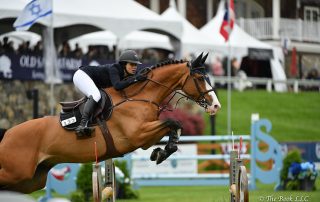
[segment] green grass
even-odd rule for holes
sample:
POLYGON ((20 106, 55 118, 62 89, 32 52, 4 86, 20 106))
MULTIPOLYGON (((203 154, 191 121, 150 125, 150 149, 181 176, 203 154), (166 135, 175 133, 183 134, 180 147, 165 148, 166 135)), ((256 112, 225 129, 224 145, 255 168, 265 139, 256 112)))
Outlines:
MULTIPOLYGON (((140 199, 134 200, 116 200, 119 202, 184 202, 230 202, 230 197, 227 186, 193 186, 191 187, 144 187, 139 190, 140 199)), ((294 197, 294 199, 297 197, 308 197, 308 202, 318 202, 320 198, 320 190, 310 192, 296 191, 278 191, 276 192, 273 190, 274 184, 268 185, 257 183, 258 189, 253 191, 249 191, 249 195, 250 201, 254 202, 263 201, 268 202, 267 197, 271 197, 279 201, 279 197, 294 197), (264 200, 260 200, 263 196, 264 200)), ((44 191, 39 191, 32 194, 33 198, 38 198, 39 195, 44 194, 44 191)), ((315 186, 320 187, 320 180, 318 179, 315 186)))
MULTIPOLYGON (((231 98, 231 114, 232 112, 231 124, 234 134, 250 134, 251 114, 254 113, 259 113, 260 118, 265 118, 271 120, 272 126, 271 135, 278 141, 320 141, 320 92, 303 92, 296 94, 291 92, 287 93, 277 93, 275 92, 269 93, 264 90, 256 90, 254 91, 243 91, 245 92, 232 91, 231 98)), ((222 106, 222 108, 216 117, 216 133, 219 135, 227 134, 227 90, 219 90, 217 93, 222 106)), ((207 126, 205 134, 210 134, 208 116, 205 114, 207 126)))

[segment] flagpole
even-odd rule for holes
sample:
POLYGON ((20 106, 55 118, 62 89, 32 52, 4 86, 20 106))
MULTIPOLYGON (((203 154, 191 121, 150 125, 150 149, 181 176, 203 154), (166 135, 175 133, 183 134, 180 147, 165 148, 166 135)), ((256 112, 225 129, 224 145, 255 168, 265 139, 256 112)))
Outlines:
POLYGON ((225 0, 229 2, 228 3, 227 10, 228 8, 228 26, 227 26, 229 34, 228 35, 227 48, 228 46, 227 67, 227 76, 228 80, 227 85, 227 134, 230 134, 231 132, 231 63, 230 58, 231 60, 231 54, 230 37, 231 32, 230 21, 230 17, 231 13, 229 7, 230 9, 230 2, 229 0, 225 0))
MULTIPOLYGON (((50 55, 46 55, 49 57, 51 57, 49 60, 51 63, 47 65, 50 65, 49 72, 46 76, 48 77, 50 86, 50 96, 49 100, 50 110, 50 115, 54 115, 55 111, 55 106, 54 87, 56 81, 57 83, 57 79, 56 68, 57 68, 56 64, 56 50, 54 40, 54 31, 53 24, 54 20, 53 7, 53 0, 51 0, 50 3, 51 3, 52 13, 50 21, 48 28, 49 35, 48 40, 50 40, 49 45, 50 43, 50 47, 46 47, 50 49, 50 55)), ((47 61, 48 59, 48 58, 46 59, 47 61)))

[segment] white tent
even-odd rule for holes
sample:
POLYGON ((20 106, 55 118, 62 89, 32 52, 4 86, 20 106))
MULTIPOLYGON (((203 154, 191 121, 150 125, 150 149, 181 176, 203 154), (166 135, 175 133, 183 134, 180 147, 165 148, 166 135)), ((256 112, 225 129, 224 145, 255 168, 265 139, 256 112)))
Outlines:
POLYGON ((189 22, 179 14, 176 8, 175 1, 171 0, 169 8, 161 14, 162 19, 170 20, 175 19, 181 22, 183 31, 180 39, 181 41, 181 47, 182 53, 185 57, 186 54, 193 53, 197 54, 197 53, 205 51, 209 51, 213 50, 214 42, 211 42, 210 38, 203 34, 195 27, 189 22))
MULTIPOLYGON (((235 57, 239 59, 249 54, 249 48, 267 50, 273 53, 273 57, 270 58, 271 70, 273 79, 278 80, 286 80, 286 76, 283 68, 280 61, 283 57, 279 56, 279 52, 275 48, 268 44, 260 41, 249 35, 236 24, 235 23, 231 34, 228 42, 226 42, 220 33, 220 27, 222 23, 224 14, 224 1, 221 1, 217 12, 216 16, 204 26, 199 30, 204 34, 211 39, 210 40, 216 44, 214 51, 224 55, 230 54, 230 57, 235 57)), ((274 85, 276 91, 286 91, 287 89, 286 85, 278 83, 274 85)))
MULTIPOLYGON (((120 49, 138 49, 155 48, 159 48, 167 50, 173 51, 173 47, 168 36, 160 34, 143 31, 134 31, 129 34, 125 36, 122 40, 120 40, 118 45, 120 49)), ((69 44, 73 50, 77 42, 84 52, 87 52, 88 46, 91 45, 104 45, 110 48, 117 43, 117 36, 112 33, 113 32, 107 31, 99 31, 80 36, 69 40, 69 44)))
POLYGON ((35 33, 26 31, 14 31, 10 32, 0 35, 0 41, 2 41, 4 37, 8 37, 10 42, 12 40, 14 49, 18 49, 18 46, 24 42, 29 41, 31 47, 35 46, 37 42, 41 40, 41 36, 35 33))
MULTIPOLYGON (((117 37, 122 38, 126 35, 135 30, 154 30, 166 32, 177 38, 181 37, 182 28, 181 23, 174 19, 164 19, 154 12, 146 8, 140 4, 132 0, 57 0, 53 0, 53 17, 54 15, 53 27, 58 28, 73 25, 92 25, 102 29, 112 31, 117 37)), ((13 0, 9 1, 5 0, 0 0, 0 19, 7 18, 16 18, 20 14, 24 7, 31 0, 13 0)), ((47 25, 49 21, 44 18, 37 21, 42 24, 47 25)))
POLYGON ((267 49, 272 50, 272 46, 266 43, 261 42, 248 34, 243 30, 236 24, 235 24, 229 39, 228 44, 220 33, 220 27, 222 23, 224 14, 224 1, 221 1, 217 12, 216 16, 200 29, 200 32, 204 34, 208 37, 215 43, 215 50, 225 55, 230 53, 227 47, 229 42, 231 50, 231 57, 241 58, 248 55, 248 48, 267 49))

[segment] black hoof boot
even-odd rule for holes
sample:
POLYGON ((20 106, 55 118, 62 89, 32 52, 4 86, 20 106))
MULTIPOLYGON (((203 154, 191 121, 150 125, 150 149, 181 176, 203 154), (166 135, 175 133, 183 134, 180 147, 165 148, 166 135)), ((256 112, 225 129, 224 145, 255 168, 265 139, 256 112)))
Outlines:
POLYGON ((178 146, 174 143, 168 143, 165 148, 166 151, 171 154, 177 151, 178 150, 178 146))
POLYGON ((168 155, 167 151, 161 149, 157 154, 159 154, 157 156, 156 163, 157 165, 161 163, 165 160, 167 159, 168 155))
POLYGON ((162 150, 159 146, 158 148, 154 149, 150 156, 150 160, 152 161, 156 161, 158 154, 158 152, 162 150))

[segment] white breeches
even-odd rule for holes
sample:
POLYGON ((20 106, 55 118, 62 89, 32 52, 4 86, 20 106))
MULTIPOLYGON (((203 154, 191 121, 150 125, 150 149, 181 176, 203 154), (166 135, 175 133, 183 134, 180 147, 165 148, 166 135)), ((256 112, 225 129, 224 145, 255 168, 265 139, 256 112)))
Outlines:
POLYGON ((101 95, 98 88, 96 86, 92 79, 83 71, 81 70, 77 70, 74 75, 73 78, 74 85, 84 94, 88 97, 91 96, 92 96, 95 101, 97 102, 101 99, 101 95))

